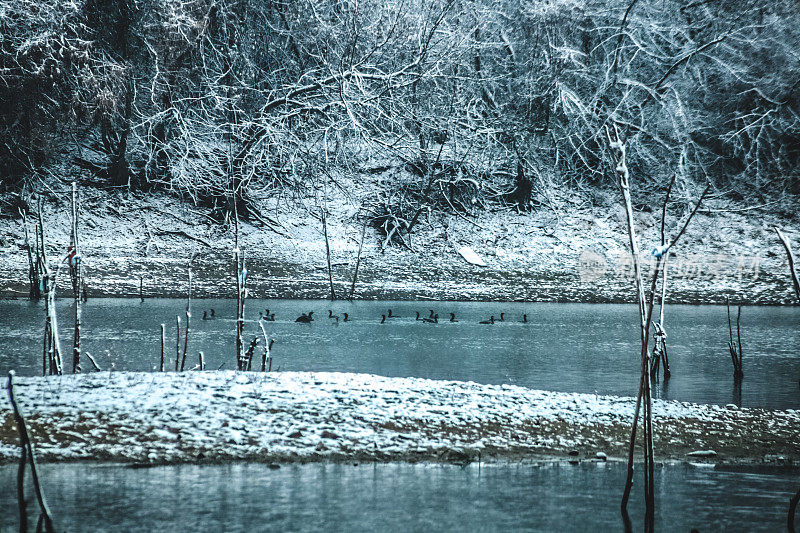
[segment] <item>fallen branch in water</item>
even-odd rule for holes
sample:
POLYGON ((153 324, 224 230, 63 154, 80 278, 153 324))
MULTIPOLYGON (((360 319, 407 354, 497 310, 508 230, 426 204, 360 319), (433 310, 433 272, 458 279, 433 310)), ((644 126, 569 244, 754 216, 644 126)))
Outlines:
POLYGON ((89 352, 84 352, 84 355, 89 359, 96 371, 100 371, 102 370, 96 362, 95 360, 89 352))

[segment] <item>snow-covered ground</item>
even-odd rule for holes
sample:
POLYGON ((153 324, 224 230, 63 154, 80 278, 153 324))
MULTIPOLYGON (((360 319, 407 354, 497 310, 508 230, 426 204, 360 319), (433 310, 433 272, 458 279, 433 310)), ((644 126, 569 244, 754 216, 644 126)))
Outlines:
MULTIPOLYGON (((535 458, 545 456, 593 459, 600 451, 612 458, 624 456, 634 405, 630 398, 539 391, 513 386, 407 378, 390 378, 364 374, 294 372, 268 373, 212 372, 161 373, 99 372, 95 374, 15 378, 15 393, 32 433, 38 457, 46 462, 84 459, 158 463, 246 459, 260 461, 435 460, 456 461, 535 458)), ((800 460, 800 410, 772 411, 654 401, 655 450, 660 459, 696 459, 690 452, 713 450, 717 461, 800 460)), ((14 461, 18 456, 18 439, 7 400, 0 411, 0 461, 14 461)))

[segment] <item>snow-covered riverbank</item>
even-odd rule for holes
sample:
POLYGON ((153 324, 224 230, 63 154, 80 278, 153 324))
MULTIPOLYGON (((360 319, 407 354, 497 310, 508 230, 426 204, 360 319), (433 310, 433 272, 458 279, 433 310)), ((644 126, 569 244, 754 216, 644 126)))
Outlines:
MULTIPOLYGON (((594 458, 599 451, 613 457, 624 457, 634 402, 629 398, 538 391, 519 387, 409 378, 390 378, 361 374, 292 372, 266 374, 225 372, 137 373, 110 372, 45 378, 15 377, 15 392, 33 436, 39 458, 48 462, 85 459, 151 463, 244 460, 268 462, 373 460, 452 461, 562 457, 574 460, 594 458)), ((727 462, 795 461, 800 459, 800 411, 772 411, 657 401, 654 406, 657 456, 662 459, 687 459, 694 450, 715 450, 713 460, 727 462)), ((6 400, 0 410, 0 461, 7 462, 18 458, 17 435, 6 400)))
MULTIPOLYGON (((438 211, 422 217, 407 247, 396 243, 383 248, 384 237, 373 227, 366 229, 354 298, 359 299, 418 299, 494 301, 631 302, 634 296, 624 215, 616 197, 610 194, 601 207, 564 193, 550 206, 519 214, 512 210, 480 211, 468 218, 438 211), (472 249, 486 266, 469 264, 458 250, 472 249)), ((208 211, 168 195, 122 195, 85 187, 82 213, 81 246, 89 296, 138 296, 140 281, 146 296, 184 297, 187 290, 187 263, 193 255, 193 296, 198 297, 235 297, 235 285, 231 278, 234 235, 232 228, 209 219, 208 211)), ((800 237, 795 223, 774 214, 723 211, 743 208, 717 199, 703 204, 713 211, 699 212, 671 257, 669 303, 723 304, 727 295, 733 303, 774 304, 795 303, 784 252, 771 225, 781 226, 794 244, 800 237)), ((325 298, 329 296, 325 240, 312 197, 286 203, 274 198, 263 200, 262 211, 274 217, 274 224, 240 223, 240 244, 247 256, 249 296, 261 298, 325 298)), ((332 191, 327 222, 334 284, 339 297, 349 294, 359 250, 364 202, 375 195, 377 185, 350 177, 346 188, 359 191, 354 197, 332 191)), ((27 258, 20 220, 0 217, 0 296, 25 296, 28 292, 27 258)), ((43 208, 52 259, 65 255, 70 235, 69 208, 51 201, 43 208)), ((653 257, 645 253, 660 242, 660 213, 636 213, 646 268, 653 257)), ((673 233, 684 212, 677 207, 668 220, 667 231, 673 233)), ((59 280, 69 295, 68 275, 59 280)), ((71 192, 65 189, 59 198, 66 199, 71 192)))

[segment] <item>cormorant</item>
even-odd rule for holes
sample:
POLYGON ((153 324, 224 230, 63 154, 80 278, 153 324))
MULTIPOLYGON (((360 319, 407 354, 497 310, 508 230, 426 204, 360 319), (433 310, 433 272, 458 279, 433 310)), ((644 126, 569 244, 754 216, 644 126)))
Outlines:
POLYGON ((303 313, 301 316, 296 319, 296 322, 303 323, 309 323, 314 320, 313 319, 312 314, 313 316, 313 311, 311 311, 307 314, 303 313))

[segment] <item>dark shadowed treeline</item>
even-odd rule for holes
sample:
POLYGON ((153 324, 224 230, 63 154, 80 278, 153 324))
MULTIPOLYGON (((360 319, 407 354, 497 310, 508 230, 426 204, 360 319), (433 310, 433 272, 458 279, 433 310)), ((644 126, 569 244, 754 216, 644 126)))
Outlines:
POLYGON ((226 213, 235 199, 241 215, 248 216, 249 198, 268 189, 306 192, 330 173, 402 165, 410 177, 375 200, 386 216, 413 225, 420 203, 462 210, 497 200, 526 210, 535 194, 556 187, 614 186, 603 126, 614 121, 627 139, 629 168, 643 188, 664 187, 676 172, 678 192, 687 199, 709 179, 718 191, 736 198, 800 192, 800 67, 800 16, 794 0, 763 2, 712 0, 684 1, 661 0, 516 2, 511 0, 283 1, 261 0, 1 0, 0 5, 0 173, 4 185, 19 188, 32 179, 47 180, 50 166, 64 161, 88 171, 98 183, 139 189, 164 188, 226 213))

